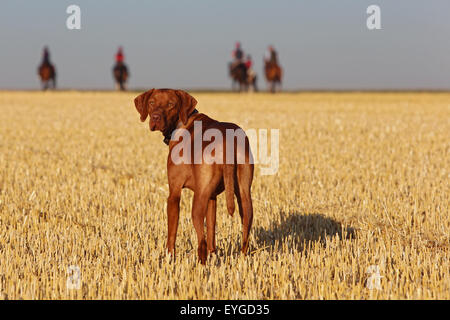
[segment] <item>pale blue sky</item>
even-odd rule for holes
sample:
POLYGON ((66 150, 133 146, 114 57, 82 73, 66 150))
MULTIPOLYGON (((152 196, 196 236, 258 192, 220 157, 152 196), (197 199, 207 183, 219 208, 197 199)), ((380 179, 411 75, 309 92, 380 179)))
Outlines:
POLYGON ((264 85, 262 78, 262 57, 268 44, 273 44, 278 50, 281 63, 285 70, 284 88, 289 89, 450 89, 450 0, 271 0, 223 1, 207 0, 187 1, 177 0, 151 1, 135 0, 121 1, 93 0, 38 0, 2 0, 0 4, 0 89, 35 89, 39 87, 36 71, 43 45, 48 45, 59 75, 58 82, 63 88, 108 89, 113 87, 111 72, 114 53, 119 45, 124 45, 126 58, 131 72, 130 87, 139 88, 161 87, 192 88, 229 88, 230 84, 226 67, 236 40, 241 41, 244 50, 253 56, 260 86, 264 85), (82 31, 66 30, 66 7, 71 4, 80 5, 82 12, 82 31), (371 3, 381 6, 382 30, 370 31, 366 28, 366 9, 371 3))

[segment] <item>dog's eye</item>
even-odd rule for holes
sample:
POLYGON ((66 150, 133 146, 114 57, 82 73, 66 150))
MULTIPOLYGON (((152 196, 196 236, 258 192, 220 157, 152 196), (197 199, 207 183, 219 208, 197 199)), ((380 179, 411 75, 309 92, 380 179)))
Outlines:
POLYGON ((154 101, 150 101, 150 105, 153 106, 154 105, 154 101))
POLYGON ((168 105, 171 109, 174 105, 172 102, 169 102, 168 105))

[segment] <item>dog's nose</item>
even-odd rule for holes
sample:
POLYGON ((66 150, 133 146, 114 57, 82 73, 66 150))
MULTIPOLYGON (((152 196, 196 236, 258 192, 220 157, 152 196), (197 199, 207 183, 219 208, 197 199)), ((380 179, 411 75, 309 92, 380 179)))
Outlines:
POLYGON ((161 116, 158 114, 153 114, 151 117, 154 122, 159 122, 161 120, 161 116))

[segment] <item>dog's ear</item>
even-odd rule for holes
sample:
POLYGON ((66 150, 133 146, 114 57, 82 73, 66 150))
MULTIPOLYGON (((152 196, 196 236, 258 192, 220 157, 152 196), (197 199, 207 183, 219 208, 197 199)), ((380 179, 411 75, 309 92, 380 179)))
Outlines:
POLYGON ((188 123, 187 122, 189 116, 194 110, 197 103, 196 99, 186 92, 182 90, 175 90, 175 92, 178 97, 180 101, 179 110, 179 115, 180 119, 184 125, 188 123))
POLYGON ((137 110, 140 114, 140 119, 143 123, 145 121, 148 115, 148 101, 152 94, 155 89, 151 89, 135 98, 134 102, 137 110))

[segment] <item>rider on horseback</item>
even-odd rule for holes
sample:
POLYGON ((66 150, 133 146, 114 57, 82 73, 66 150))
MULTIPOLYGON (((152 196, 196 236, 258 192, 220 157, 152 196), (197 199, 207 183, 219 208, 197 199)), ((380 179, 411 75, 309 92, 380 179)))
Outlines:
POLYGON ((249 55, 247 55, 245 63, 245 66, 247 70, 247 73, 248 77, 253 78, 255 75, 255 73, 252 67, 253 66, 253 62, 251 56, 249 55))
POLYGON ((44 47, 43 51, 42 60, 42 61, 38 68, 38 74, 41 78, 42 86, 44 90, 48 88, 50 82, 52 83, 51 87, 55 88, 56 86, 56 72, 55 68, 50 61, 50 55, 48 47, 44 47))
POLYGON ((129 76, 128 69, 124 62, 124 59, 123 48, 121 47, 120 46, 115 56, 115 61, 116 63, 113 69, 113 75, 115 79, 116 83, 116 88, 121 90, 125 90, 126 89, 125 84, 126 81, 129 76))
POLYGON ((236 42, 235 47, 235 48, 232 53, 233 61, 231 65, 231 71, 232 71, 238 66, 243 63, 243 59, 244 55, 242 48, 241 50, 241 46, 240 42, 236 42))
POLYGON ((277 53, 273 46, 271 44, 268 48, 264 57, 264 59, 266 66, 271 65, 278 65, 278 62, 277 53))
POLYGON ((251 68, 253 64, 253 63, 252 59, 250 55, 247 55, 245 63, 245 65, 247 69, 247 70, 251 69, 251 68))
POLYGON ((123 63, 124 59, 123 50, 122 46, 121 48, 120 46, 116 54, 115 59, 117 64, 122 63, 123 63))
POLYGON ((277 53, 272 45, 270 45, 264 56, 265 70, 266 79, 269 86, 269 90, 272 92, 276 92, 276 85, 281 85, 282 77, 282 70, 278 63, 278 58, 277 53))
POLYGON ((49 52, 48 47, 44 47, 43 54, 43 58, 42 65, 48 65, 52 64, 50 62, 50 56, 49 52))

